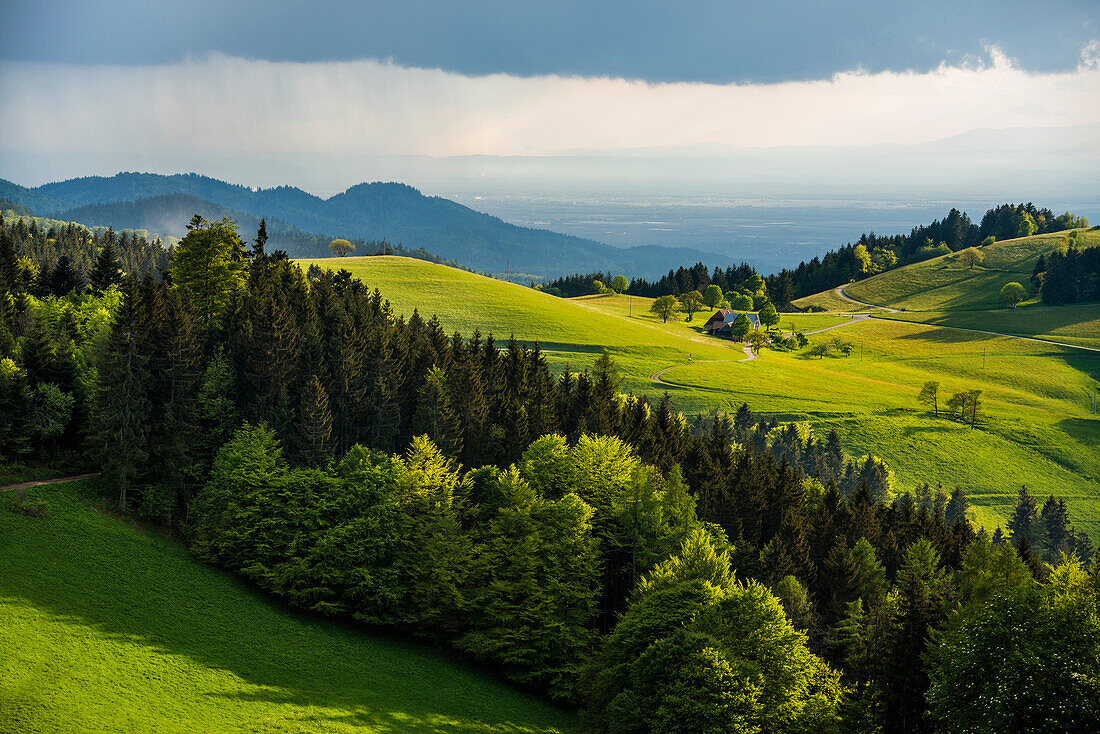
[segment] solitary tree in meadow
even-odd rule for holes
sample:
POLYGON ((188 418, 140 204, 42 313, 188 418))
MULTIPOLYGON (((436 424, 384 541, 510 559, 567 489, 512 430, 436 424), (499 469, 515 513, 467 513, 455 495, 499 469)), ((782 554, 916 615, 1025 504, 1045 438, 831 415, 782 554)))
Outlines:
POLYGON ((671 295, 665 295, 657 298, 651 306, 650 311, 661 317, 665 323, 668 319, 675 311, 677 306, 677 299, 671 295))
POLYGON ((629 287, 629 283, 624 275, 621 274, 614 277, 611 284, 611 288, 617 293, 621 294, 629 287))
POLYGON ((974 247, 969 247, 959 253, 959 262, 971 269, 978 265, 981 265, 984 261, 984 254, 974 247))
POLYGON ((925 382, 918 396, 918 401, 933 408, 934 415, 938 417, 938 407, 939 381, 930 380, 925 382))
POLYGON ((1026 298, 1027 294, 1026 290, 1022 285, 1017 282, 1009 282, 1004 285, 1000 292, 1001 299, 1010 305, 1013 309, 1022 301, 1026 298))
POLYGON ((717 307, 723 301, 723 294, 721 289, 718 285, 712 284, 705 289, 703 296, 703 301, 706 306, 713 308, 717 307))
POLYGON ((330 250, 335 256, 343 257, 354 251, 355 247, 351 242, 345 239, 339 238, 331 241, 329 245, 330 250))
POLYGON ((681 295, 679 299, 681 308, 687 313, 687 321, 691 321, 695 313, 702 308, 703 304, 702 295, 696 290, 681 295))

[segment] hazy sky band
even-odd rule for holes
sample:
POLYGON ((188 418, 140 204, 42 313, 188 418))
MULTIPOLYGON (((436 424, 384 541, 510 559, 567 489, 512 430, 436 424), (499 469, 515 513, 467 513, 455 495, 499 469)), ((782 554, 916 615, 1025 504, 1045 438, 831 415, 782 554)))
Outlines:
POLYGON ((143 65, 170 63, 214 52, 244 58, 302 62, 388 58, 401 66, 442 69, 470 75, 505 73, 520 76, 603 76, 654 81, 767 82, 829 78, 836 73, 855 69, 923 72, 983 55, 986 47, 996 44, 1024 70, 1043 72, 1074 70, 1081 46, 1100 37, 1100 4, 1093 0, 926 0, 902 3, 879 0, 676 0, 560 0, 539 3, 514 0, 404 0, 400 1, 329 0, 266 2, 259 0, 109 0, 97 3, 66 0, 4 0, 0 5, 0 59, 57 63, 143 65))
POLYGON ((9 62, 0 64, 0 125, 5 149, 105 152, 220 150, 434 155, 541 155, 561 152, 719 143, 739 147, 913 143, 946 137, 977 128, 1039 127, 1077 125, 1100 121, 1100 64, 1095 43, 1080 53, 1078 65, 1068 72, 1026 72, 994 49, 984 62, 955 66, 945 64, 927 73, 846 71, 827 80, 765 84, 648 83, 614 78, 474 76, 375 61, 295 63, 246 60, 218 55, 158 66, 90 66, 9 62))

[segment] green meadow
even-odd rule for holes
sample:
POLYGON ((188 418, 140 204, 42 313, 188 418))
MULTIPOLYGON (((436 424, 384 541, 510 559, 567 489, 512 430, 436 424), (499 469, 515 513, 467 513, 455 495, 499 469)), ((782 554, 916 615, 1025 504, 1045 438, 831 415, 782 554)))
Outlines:
MULTIPOLYGON (((968 267, 960 263, 958 253, 941 256, 876 275, 848 286, 844 293, 855 299, 873 304, 912 311, 955 311, 998 310, 1006 308, 1000 297, 1001 288, 1008 282, 1018 282, 1030 291, 1034 290, 1029 280, 1039 256, 1053 251, 1065 238, 1065 232, 997 242, 979 249, 985 258, 981 265, 968 267)), ((1080 230, 1079 235, 1082 248, 1100 245, 1100 230, 1080 230)))
POLYGON ((574 715, 507 684, 490 673, 419 645, 373 635, 351 626, 296 613, 220 571, 200 564, 181 544, 95 509, 97 494, 87 481, 28 489, 25 502, 46 509, 46 517, 17 512, 14 492, 0 493, 0 719, 3 732, 352 732, 462 734, 573 731, 574 715))
MULTIPOLYGON (((757 360, 746 361, 740 346, 700 333, 710 310, 699 311, 690 323, 681 314, 665 323, 649 312, 650 299, 622 296, 596 296, 561 300, 524 287, 424 262, 391 257, 315 261, 323 267, 342 266, 385 295, 398 313, 437 314, 447 329, 467 333, 474 327, 543 344, 554 366, 585 367, 606 348, 624 369, 624 390, 655 396, 667 391, 685 414, 732 409, 746 401, 758 412, 809 423, 818 433, 837 428, 850 454, 872 453, 885 459, 894 471, 896 490, 912 489, 918 482, 964 487, 974 504, 973 520, 989 529, 1005 523, 1021 483, 1037 494, 1066 496, 1075 524, 1100 539, 1100 415, 1091 414, 1091 390, 1100 374, 1100 353, 895 320, 853 318, 846 313, 782 314, 780 326, 808 332, 838 326, 810 337, 811 343, 841 338, 857 347, 850 357, 809 358, 800 352, 765 350, 757 360), (985 417, 975 430, 949 418, 932 416, 915 398, 925 380, 939 380, 944 399, 962 390, 982 389, 985 417), (649 378, 661 371, 660 384, 649 378)), ((1100 328, 1078 323, 1038 326, 1039 332, 1075 333, 1081 343, 1100 338, 1100 328)), ((916 313, 881 314, 908 320, 916 313)), ((1075 308, 1096 315, 1096 305, 1075 308)))

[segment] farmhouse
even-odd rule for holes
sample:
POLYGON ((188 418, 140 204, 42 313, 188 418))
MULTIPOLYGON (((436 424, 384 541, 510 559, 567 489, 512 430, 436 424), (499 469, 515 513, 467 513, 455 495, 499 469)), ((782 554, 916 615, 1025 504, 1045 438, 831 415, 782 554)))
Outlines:
MULTIPOLYGON (((733 322, 742 312, 737 311, 730 309, 720 309, 712 315, 704 325, 704 330, 710 335, 730 336, 730 326, 733 322)), ((757 314, 745 312, 745 315, 749 321, 753 329, 758 329, 761 325, 757 314)))

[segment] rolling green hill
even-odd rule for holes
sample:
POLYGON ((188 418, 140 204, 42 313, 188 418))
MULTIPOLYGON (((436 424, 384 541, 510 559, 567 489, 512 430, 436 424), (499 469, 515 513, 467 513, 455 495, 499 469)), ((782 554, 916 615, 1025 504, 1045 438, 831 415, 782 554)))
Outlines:
POLYGON ((36 517, 14 512, 16 499, 11 491, 0 494, 0 706, 0 730, 7 732, 351 732, 470 734, 570 731, 577 724, 572 714, 512 688, 489 673, 414 644, 381 638, 346 625, 295 613, 226 574, 197 562, 181 544, 91 508, 97 496, 86 481, 28 489, 26 502, 47 506, 48 516, 36 517))
POLYGON ((1100 374, 1100 354, 1021 340, 878 319, 852 319, 834 314, 783 314, 781 325, 809 331, 840 325, 809 338, 814 342, 840 337, 856 344, 859 350, 847 358, 810 359, 803 354, 766 350, 759 359, 747 361, 739 346, 698 333, 707 314, 698 314, 693 322, 661 321, 648 312, 650 299, 621 296, 596 296, 568 300, 450 268, 397 257, 316 261, 323 266, 341 265, 389 298, 397 313, 438 314, 445 328, 467 334, 475 327, 542 343, 553 366, 585 367, 606 348, 624 368, 624 390, 655 396, 667 391, 685 413, 733 410, 744 400, 756 410, 786 420, 808 421, 818 432, 837 427, 852 454, 872 453, 886 459, 896 473, 896 488, 905 491, 924 481, 963 486, 975 504, 974 520, 990 529, 1005 522, 1020 484, 1027 484, 1036 495, 1066 495, 1076 525, 1100 539, 1100 418, 1091 414, 1090 389, 1100 374), (924 380, 939 380, 945 394, 975 388, 983 390, 987 417, 974 431, 953 420, 930 415, 915 399, 924 380))
MULTIPOLYGON (((969 268, 959 262, 957 253, 938 257, 885 272, 847 286, 844 293, 855 299, 878 305, 910 311, 951 311, 1000 309, 1004 307, 999 295, 1004 283, 1015 281, 1031 289, 1029 279, 1040 254, 1049 254, 1065 237, 1064 232, 998 242, 981 248, 985 261, 979 266, 969 268)), ((1100 245, 1100 230, 1082 230, 1083 246, 1100 245)))

